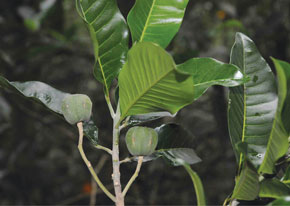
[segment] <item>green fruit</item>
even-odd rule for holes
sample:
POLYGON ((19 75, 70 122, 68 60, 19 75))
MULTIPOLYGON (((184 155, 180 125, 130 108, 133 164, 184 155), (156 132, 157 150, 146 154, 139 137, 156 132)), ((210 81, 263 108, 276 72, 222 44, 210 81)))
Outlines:
POLYGON ((75 124, 82 121, 86 121, 89 120, 92 112, 92 103, 90 99, 87 95, 79 94, 73 94, 75 95, 70 95, 64 98, 62 102, 62 110, 65 120, 71 124, 75 124))
POLYGON ((152 128, 142 127, 137 126, 129 129, 127 133, 125 138, 127 147, 130 153, 134 156, 144 156, 149 155, 153 153, 157 145, 158 141, 158 136, 157 132, 153 129, 152 128))

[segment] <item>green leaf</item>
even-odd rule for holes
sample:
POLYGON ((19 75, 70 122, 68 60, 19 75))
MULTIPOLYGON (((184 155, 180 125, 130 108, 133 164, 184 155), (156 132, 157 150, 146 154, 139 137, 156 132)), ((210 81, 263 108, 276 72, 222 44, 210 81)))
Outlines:
POLYGON ((281 116, 284 127, 286 130, 288 135, 290 135, 290 117, 289 119, 290 113, 290 64, 284 61, 274 59, 273 57, 272 59, 275 65, 277 72, 278 82, 280 87, 281 87, 281 91, 279 87, 279 92, 280 92, 282 93, 278 95, 282 96, 278 98, 283 99, 284 99, 284 103, 281 116))
POLYGON ((232 195, 232 199, 247 200, 253 200, 258 196, 259 192, 259 176, 256 171, 249 163, 245 162, 244 161, 244 166, 241 172, 240 176, 238 176, 236 180, 236 184, 232 195))
POLYGON ((197 173, 191 169, 190 165, 186 164, 185 163, 184 167, 190 176, 194 185, 196 195, 197 199, 197 205, 200 206, 204 206, 206 205, 206 201, 205 194, 202 183, 197 173))
POLYGON ((278 100, 276 92, 276 81, 270 68, 258 51, 253 41, 243 34, 237 33, 234 45, 231 52, 231 63, 239 67, 242 73, 250 78, 250 81, 241 86, 230 88, 229 99, 229 106, 228 117, 229 131, 234 151, 240 166, 242 162, 243 156, 240 157, 238 152, 235 147, 236 144, 241 141, 246 142, 252 151, 256 151, 252 155, 252 163, 256 168, 262 163, 266 150, 268 140, 271 132, 277 106, 278 100))
POLYGON ((62 115, 62 111, 61 107, 62 101, 66 96, 70 95, 70 94, 62 92, 44 83, 38 81, 18 82, 10 82, 6 79, 5 78, 0 76, 0 86, 4 88, 8 89, 15 93, 28 98, 39 103, 40 103, 46 107, 50 110, 58 114, 62 115))
POLYGON ((287 186, 275 178, 271 179, 265 179, 261 182, 260 187, 259 197, 270 198, 278 198, 289 195, 290 193, 290 187, 287 186))
POLYGON ((158 44, 163 48, 167 47, 170 42, 175 35, 178 31, 181 24, 188 1, 189 0, 136 0, 134 7, 131 10, 128 15, 128 23, 132 36, 133 42, 140 42, 144 41, 149 42, 153 42, 158 44))
POLYGON ((93 43, 96 61, 94 70, 94 74, 97 80, 104 84, 105 90, 107 96, 112 82, 117 76, 125 61, 126 56, 128 49, 128 29, 125 20, 119 10, 117 5, 116 0, 76 0, 77 9, 80 15, 84 20, 88 26, 93 43))
POLYGON ((172 124, 164 124, 159 127, 155 128, 158 134, 158 143, 156 151, 154 155, 161 156, 173 166, 178 166, 186 164, 195 164, 201 161, 201 160, 197 155, 193 149, 194 144, 192 136, 189 131, 186 130, 179 125, 171 123, 172 124))
POLYGON ((183 74, 177 71, 175 63, 171 56, 167 52, 157 45, 147 42, 141 42, 143 43, 138 43, 133 46, 128 53, 128 59, 120 73, 119 80, 121 120, 128 116, 133 115, 150 113, 155 112, 168 111, 172 114, 174 114, 179 110, 192 102, 194 98, 193 89, 193 79, 188 75, 183 74))
POLYGON ((268 206, 289 206, 290 204, 290 197, 288 194, 288 196, 280 198, 276 200, 275 200, 267 205, 268 206))
MULTIPOLYGON (((59 115, 63 115, 61 107, 62 101, 65 97, 72 94, 62 92, 42 82, 37 81, 19 82, 10 82, 4 77, 0 76, 0 87, 7 89, 25 98, 29 99, 42 105, 51 111, 59 115)), ((90 140, 94 140, 93 143, 97 143, 98 135, 98 128, 94 124, 92 120, 83 123, 84 129, 84 133, 90 140)))
MULTIPOLYGON (((276 68, 278 81, 278 105, 273 125, 270 136, 268 142, 266 153, 263 161, 259 169, 259 173, 260 172, 271 174, 274 172, 275 166, 275 162, 281 157, 285 155, 287 151, 289 146, 288 139, 288 135, 285 129, 281 119, 282 110, 285 103, 286 103, 286 111, 289 106, 290 96, 290 91, 286 89, 289 87, 290 79, 290 65, 285 62, 278 60, 273 59, 276 68)), ((289 119, 289 113, 287 118, 289 119)), ((287 122, 290 120, 285 120, 287 122)))
POLYGON ((284 174, 284 175, 281 180, 282 182, 290 187, 290 165, 288 165, 288 166, 284 174))
POLYGON ((193 76, 194 88, 195 91, 194 94, 195 99, 198 99, 210 86, 215 85, 220 85, 224 86, 229 87, 237 86, 243 84, 245 81, 243 74, 239 70, 237 66, 229 64, 225 64, 212 58, 193 58, 180 65, 177 65, 177 69, 181 71, 189 74, 193 76))

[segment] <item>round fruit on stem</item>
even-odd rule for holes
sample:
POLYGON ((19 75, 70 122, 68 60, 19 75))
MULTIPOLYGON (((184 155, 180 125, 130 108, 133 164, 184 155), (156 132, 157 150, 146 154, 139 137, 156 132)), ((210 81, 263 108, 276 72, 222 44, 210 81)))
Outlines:
POLYGON ((81 94, 76 94, 72 95, 69 95, 63 99, 62 104, 62 110, 65 120, 71 124, 75 124, 82 121, 88 121, 90 118, 92 111, 92 103, 90 99, 87 95, 81 94))
POLYGON ((157 132, 153 129, 152 128, 136 126, 129 129, 127 133, 125 138, 127 147, 130 153, 134 156, 144 156, 152 154, 154 152, 158 142, 158 136, 157 132))

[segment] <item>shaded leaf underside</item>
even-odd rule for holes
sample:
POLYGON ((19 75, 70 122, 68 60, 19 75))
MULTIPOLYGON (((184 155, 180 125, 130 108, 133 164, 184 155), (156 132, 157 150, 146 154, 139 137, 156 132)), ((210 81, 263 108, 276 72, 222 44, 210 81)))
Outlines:
MULTIPOLYGON (((67 96, 71 94, 60 91, 42 82, 37 81, 19 82, 10 82, 6 79, 0 75, 0 87, 7 89, 25 98, 29 99, 33 101, 41 104, 48 109, 53 112, 59 115, 63 115, 61 107, 63 99, 67 96)), ((98 140, 98 128, 94 124, 92 120, 84 123, 84 133, 90 140, 94 140, 93 144, 96 144, 98 140)))

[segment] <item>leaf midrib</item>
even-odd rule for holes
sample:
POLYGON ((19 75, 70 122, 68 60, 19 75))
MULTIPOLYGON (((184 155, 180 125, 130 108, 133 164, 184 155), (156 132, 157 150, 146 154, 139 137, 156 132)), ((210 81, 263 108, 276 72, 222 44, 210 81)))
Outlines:
POLYGON ((148 14, 148 18, 147 18, 145 23, 144 28, 140 37, 139 42, 142 42, 143 38, 144 38, 145 32, 148 26, 148 23, 152 13, 154 5, 155 5, 156 1, 157 0, 153 0, 153 1, 148 14))
MULTIPOLYGON (((246 106, 247 108, 246 99, 246 89, 247 89, 245 84, 243 84, 243 102, 244 104, 243 113, 244 111, 243 116, 243 121, 242 138, 242 142, 246 141, 245 140, 245 136, 246 122, 246 114, 247 110, 246 106)), ((246 74, 245 61, 245 55, 244 42, 242 38, 242 43, 243 59, 243 73, 246 74)), ((243 157, 243 153, 241 153, 240 157, 239 166, 239 171, 241 168, 243 157)))
POLYGON ((124 112, 121 119, 123 119, 131 108, 134 106, 132 105, 135 105, 137 101, 139 101, 144 95, 145 94, 152 88, 160 81, 168 75, 173 71, 175 70, 174 66, 172 70, 168 70, 168 72, 167 72, 154 82, 146 89, 145 88, 144 92, 140 93, 142 94, 140 95, 131 103, 126 111, 127 112, 124 112))

